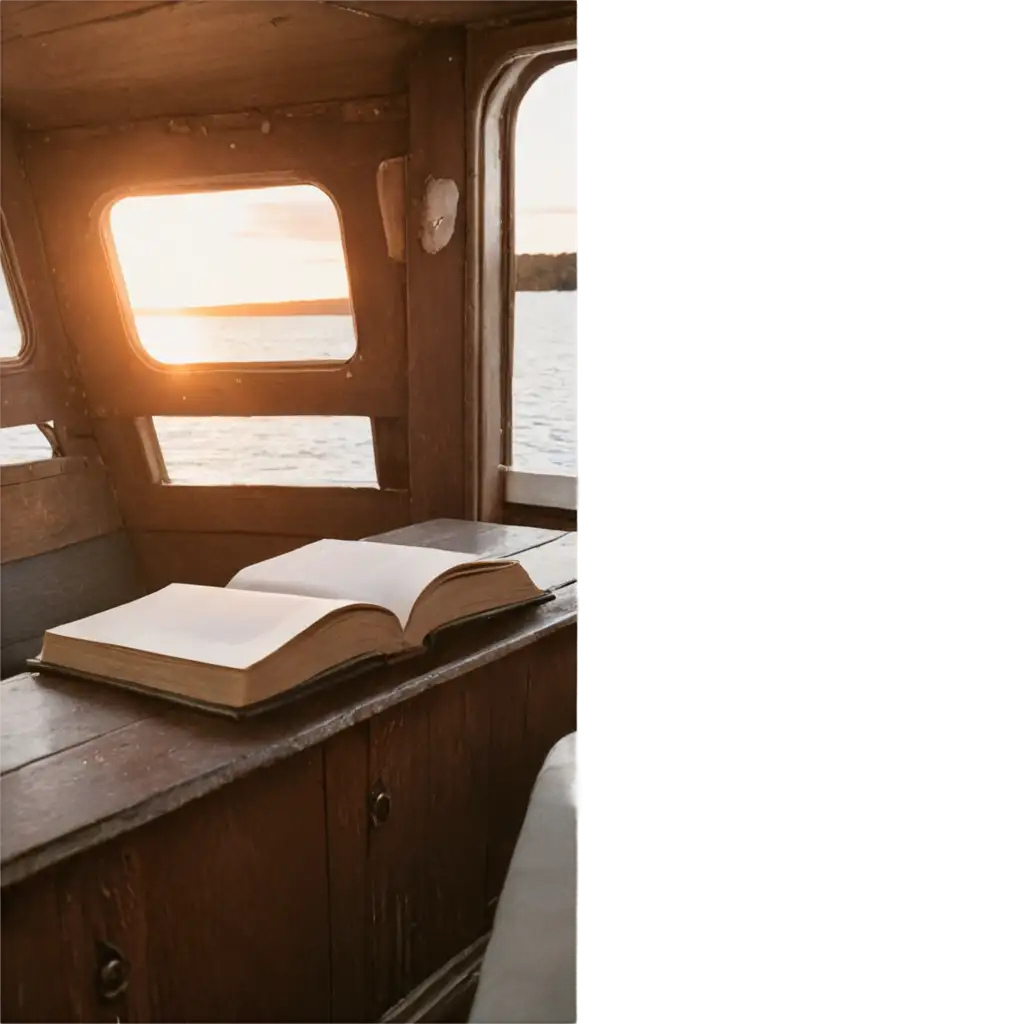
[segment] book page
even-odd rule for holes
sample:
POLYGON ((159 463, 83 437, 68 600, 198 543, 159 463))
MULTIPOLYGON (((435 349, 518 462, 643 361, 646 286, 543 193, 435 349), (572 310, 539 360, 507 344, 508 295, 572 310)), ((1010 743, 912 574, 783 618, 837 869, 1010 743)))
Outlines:
POLYGON ((48 631, 50 634, 136 650, 173 658, 243 670, 266 658, 328 614, 357 602, 319 599, 282 594, 253 593, 185 584, 171 584, 163 589, 132 602, 48 631))
POLYGON ((425 588, 438 577, 458 566, 468 563, 488 564, 475 554, 363 541, 322 540, 243 569, 227 584, 228 588, 362 601, 379 605, 392 611, 405 629, 411 609, 425 588))

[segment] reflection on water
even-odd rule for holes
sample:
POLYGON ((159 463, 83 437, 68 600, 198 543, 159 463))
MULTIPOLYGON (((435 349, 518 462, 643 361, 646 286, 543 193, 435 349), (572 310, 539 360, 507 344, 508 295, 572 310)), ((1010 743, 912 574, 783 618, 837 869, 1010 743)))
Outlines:
MULTIPOLYGON (((361 417, 160 417, 157 422, 166 464, 174 481, 182 483, 244 482, 327 484, 372 482, 375 478, 369 421, 361 417)), ((576 292, 524 292, 517 295, 513 387, 513 463, 517 469, 536 472, 576 473, 576 292)), ((155 358, 169 365, 196 362, 270 362, 351 358, 357 345, 351 316, 205 318, 138 317, 138 333, 145 348, 155 358)), ((0 431, 0 458, 4 462, 26 461, 50 454, 40 433, 30 426, 12 438, 12 430, 0 431)), ((0 321, 0 357, 17 353, 21 341, 14 319, 0 321)))

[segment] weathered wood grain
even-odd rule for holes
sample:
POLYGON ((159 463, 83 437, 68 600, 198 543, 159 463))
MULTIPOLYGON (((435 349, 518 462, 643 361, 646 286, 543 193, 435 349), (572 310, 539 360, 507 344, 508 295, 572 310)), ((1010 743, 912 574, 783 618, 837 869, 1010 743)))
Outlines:
POLYGON ((183 531, 140 531, 133 534, 141 570, 149 590, 156 590, 174 581, 213 586, 224 586, 243 567, 287 552, 317 539, 312 536, 285 536, 274 534, 189 532, 183 531))
POLYGON ((409 492, 353 487, 289 487, 265 485, 207 486, 193 485, 153 484, 123 494, 121 498, 125 524, 130 530, 141 532, 173 531, 180 532, 194 530, 200 533, 253 533, 284 536, 358 538, 381 528, 392 528, 408 521, 409 492))
POLYGON ((152 702, 140 697, 100 689, 87 683, 69 679, 56 680, 42 688, 31 674, 22 674, 5 680, 0 701, 0 774, 45 758, 137 722, 153 711, 152 702))
POLYGON ((330 1020, 328 884, 323 809, 323 776, 320 751, 308 751, 163 819, 116 839, 3 895, 3 1020, 330 1020), (97 993, 97 944, 110 942, 131 965, 127 991, 110 1002, 97 993))
POLYGON ((330 907, 331 911, 332 1021, 357 1022, 368 1020, 369 945, 367 939, 369 818, 367 801, 370 788, 368 769, 370 724, 366 723, 338 734, 323 746, 330 907))
POLYGON ((119 530, 122 526, 120 513, 105 472, 100 467, 42 477, 0 487, 0 562, 6 563, 40 554, 119 530))
POLYGON ((39 4, 4 0, 5 47, 2 83, 8 115, 40 129, 201 112, 243 110, 289 102, 383 94, 402 89, 409 46, 419 37, 415 28, 387 19, 376 19, 320 4, 236 0, 230 3, 142 3, 132 10, 110 10, 109 4, 59 2, 39 4))
POLYGON ((414 521, 442 516, 460 516, 468 513, 464 465, 465 461, 463 312, 464 304, 466 233, 465 190, 466 145, 464 136, 465 40, 461 30, 438 30, 427 39, 411 67, 409 126, 410 146, 406 177, 406 268, 408 284, 408 379, 411 516, 414 521), (435 254, 425 252, 419 236, 425 190, 429 180, 453 180, 460 194, 454 233, 446 246, 435 254))
POLYGON ((422 760, 429 743, 429 722, 425 700, 405 702, 370 720, 369 784, 381 787, 391 801, 388 819, 370 829, 369 858, 374 868, 368 880, 369 1019, 378 1019, 388 1007, 430 974, 426 931, 430 906, 425 858, 433 853, 428 849, 430 781, 422 760), (419 856, 409 856, 412 850, 420 851, 419 856))

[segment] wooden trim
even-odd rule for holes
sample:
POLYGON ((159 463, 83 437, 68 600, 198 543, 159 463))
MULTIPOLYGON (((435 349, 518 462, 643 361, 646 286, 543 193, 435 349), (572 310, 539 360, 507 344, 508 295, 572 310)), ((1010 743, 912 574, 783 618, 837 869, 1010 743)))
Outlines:
POLYGON ((405 152, 409 143, 406 118, 353 121, 327 103, 324 111, 291 117, 279 110, 224 119, 220 128, 185 123, 145 122, 124 131, 28 133, 25 138, 25 163, 38 196, 41 226, 47 246, 62 255, 53 276, 71 341, 75 347, 95 418, 140 417, 150 415, 246 415, 255 414, 361 415, 402 418, 406 413, 404 267, 389 258, 375 195, 378 164, 405 152), (176 191, 263 186, 312 183, 327 193, 338 207, 358 339, 358 354, 350 360, 321 363, 167 366, 149 358, 139 344, 107 228, 107 210, 121 196, 176 191), (75 166, 76 174, 69 179, 66 167, 75 166))
POLYGON ((159 589, 172 582, 179 582, 222 587, 240 570, 251 564, 280 555, 318 539, 314 536, 272 535, 249 533, 200 532, 193 530, 130 533, 143 580, 151 591, 159 589))
POLYGON ((15 485, 68 473, 85 472, 90 468, 90 460, 84 456, 73 456, 71 457, 50 457, 38 461, 0 466, 0 486, 15 485))
POLYGON ((0 263, 13 310, 21 335, 22 343, 20 351, 16 356, 0 358, 0 367, 7 371, 25 366, 31 359, 34 349, 34 332, 21 277, 14 254, 14 247, 10 235, 6 217, 0 207, 0 263))
POLYGON ((506 467, 503 472, 505 480, 505 502, 512 504, 573 511, 577 510, 577 492, 578 478, 574 475, 546 474, 520 471, 506 467))
POLYGON ((23 135, 3 121, 0 151, 0 203, 9 236, 7 240, 24 294, 26 329, 31 337, 31 350, 22 363, 0 367, 0 426, 10 426, 52 421, 65 455, 99 456, 92 433, 85 394, 73 352, 68 342, 53 285, 50 259, 44 245, 35 202, 23 161, 23 135))
POLYGON ((299 487, 264 485, 195 485, 151 484, 124 492, 121 499, 126 525, 132 531, 181 531, 273 534, 285 536, 356 538, 408 524, 409 495, 406 491, 351 487, 299 487))
POLYGON ((98 468, 83 471, 63 473, 0 488, 0 562, 8 562, 33 556, 117 531, 122 527, 120 514, 104 471, 98 468))
POLYGON ((410 152, 407 170, 406 238, 409 447, 411 516, 414 521, 466 514, 466 504, 463 413, 464 391, 463 311, 465 298, 466 200, 465 141, 461 113, 465 104, 465 34, 460 28, 433 31, 414 61, 410 74, 410 152), (425 253, 420 235, 425 190, 431 180, 453 180, 459 192, 454 235, 437 253, 425 253))
POLYGON ((463 950, 391 1008, 380 1018, 381 1024, 417 1024, 421 1022, 439 1022, 465 1018, 454 1014, 455 1009, 469 1008, 476 990, 490 934, 489 932, 463 950))
POLYGON ((53 420, 56 414, 66 405, 68 398, 68 380, 58 369, 35 365, 33 359, 23 363, 3 367, 0 371, 0 428, 23 426, 53 420))

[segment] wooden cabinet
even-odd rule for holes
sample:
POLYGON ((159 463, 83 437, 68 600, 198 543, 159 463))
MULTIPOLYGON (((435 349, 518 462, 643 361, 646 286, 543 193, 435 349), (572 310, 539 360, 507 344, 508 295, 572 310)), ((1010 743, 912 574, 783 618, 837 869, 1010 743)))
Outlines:
POLYGON ((330 1019, 329 917, 321 755, 313 749, 269 768, 23 883, 3 894, 2 988, 4 1020, 324 1021, 330 1019))
POLYGON ((2 901, 2 1016, 4 1020, 163 1021, 374 1021, 486 933, 533 783, 548 748, 575 727, 575 626, 569 626, 515 652, 399 703, 302 751, 4 889, 2 901))
POLYGON ((20 676, 2 682, 4 742, 0 787, 2 830, 0 1016, 4 1021, 347 1021, 443 1019, 452 992, 462 992, 478 961, 536 776, 553 743, 576 728, 576 605, 573 537, 524 528, 443 521, 400 530, 392 539, 490 555, 517 554, 558 597, 546 604, 438 637, 432 650, 246 722, 229 721, 69 680, 20 676))

